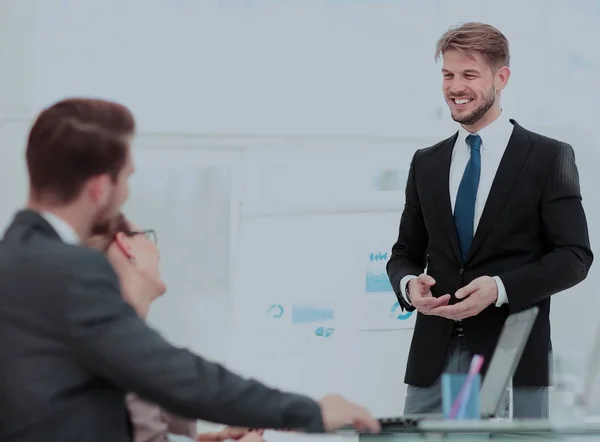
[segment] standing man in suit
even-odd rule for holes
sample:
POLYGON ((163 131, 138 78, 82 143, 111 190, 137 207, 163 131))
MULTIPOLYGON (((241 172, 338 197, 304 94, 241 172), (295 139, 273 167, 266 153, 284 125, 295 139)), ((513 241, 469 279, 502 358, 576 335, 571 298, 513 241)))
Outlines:
POLYGON ((436 58, 443 57, 443 93, 453 119, 460 124, 457 133, 433 146, 417 151, 411 162, 398 238, 387 266, 387 271, 401 306, 408 311, 418 311, 405 377, 408 387, 404 413, 441 411, 440 375, 445 371, 467 372, 472 354, 481 354, 489 362, 505 320, 509 314, 535 305, 540 311, 513 379, 513 416, 517 418, 533 417, 544 418, 548 416, 548 393, 551 344, 549 315, 551 296, 575 285, 585 278, 593 260, 573 149, 570 145, 529 131, 513 120, 500 107, 500 97, 509 80, 509 45, 504 35, 492 26, 480 23, 468 23, 447 31, 437 43, 436 58))
POLYGON ((134 132, 134 119, 128 109, 115 103, 89 99, 68 99, 53 105, 40 114, 30 132, 26 154, 30 185, 29 208, 17 214, 0 244, 0 424, 0 439, 4 441, 130 441, 131 430, 124 399, 126 392, 133 392, 177 415, 243 427, 289 429, 312 432, 331 431, 348 424, 378 430, 378 424, 366 410, 336 396, 329 396, 318 402, 304 396, 279 391, 252 380, 243 379, 223 367, 170 344, 150 328, 123 299, 120 291, 135 293, 163 289, 144 274, 142 262, 130 262, 132 270, 120 280, 103 254, 80 245, 97 225, 111 221, 127 198, 129 177, 134 170, 129 146, 134 132))

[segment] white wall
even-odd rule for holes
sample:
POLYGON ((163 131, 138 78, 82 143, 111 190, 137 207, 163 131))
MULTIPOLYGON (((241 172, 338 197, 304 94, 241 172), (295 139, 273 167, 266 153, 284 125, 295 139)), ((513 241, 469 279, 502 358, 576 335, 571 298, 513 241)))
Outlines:
POLYGON ((0 167, 0 201, 3 201, 0 205, 0 228, 4 229, 4 227, 12 217, 16 209, 23 206, 27 192, 27 182, 24 153, 24 146, 26 142, 26 134, 30 126, 30 122, 29 118, 19 117, 6 117, 0 117, 0 156, 2 160, 0 167))
POLYGON ((91 94, 116 98, 133 106, 143 131, 212 133, 418 135, 448 129, 448 119, 441 97, 439 68, 433 63, 433 49, 438 36, 450 25, 463 20, 483 20, 499 26, 511 41, 514 76, 505 98, 513 114, 529 125, 559 121, 566 126, 594 123, 593 109, 598 109, 598 92, 594 80, 600 57, 593 44, 600 39, 594 2, 580 2, 531 0, 524 2, 510 0, 492 9, 486 2, 425 0, 404 2, 362 0, 345 2, 308 0, 303 2, 158 0, 107 0, 100 2, 72 0, 40 0, 36 25, 38 64, 35 100, 36 107, 68 94, 91 94), (573 108, 585 110, 574 114, 573 108))
POLYGON ((11 218, 16 208, 22 206, 26 193, 26 178, 24 160, 24 148, 27 132, 31 123, 32 106, 34 93, 33 84, 36 73, 34 68, 35 60, 34 48, 35 44, 34 22, 30 19, 35 13, 36 2, 24 2, 16 0, 3 0, 0 4, 0 152, 1 160, 0 168, 0 226, 4 227, 11 218))
MULTIPOLYGON (((439 67, 433 63, 433 44, 446 27, 459 21, 484 20, 503 29, 511 43, 513 76, 504 98, 505 109, 523 125, 572 142, 578 155, 594 244, 597 215, 594 172, 600 142, 595 134, 600 107, 600 91, 596 84, 600 73, 598 7, 594 1, 506 1, 500 6, 472 0, 391 2, 382 0, 343 2, 308 0, 303 2, 156 0, 3 0, 0 4, 0 115, 2 223, 26 197, 22 152, 23 141, 32 117, 42 106, 65 96, 86 94, 124 101, 135 111, 143 135, 138 148, 149 149, 152 140, 162 140, 153 152, 162 152, 168 165, 170 142, 192 156, 232 147, 243 152, 238 192, 242 196, 241 211, 257 217, 264 195, 249 190, 275 155, 285 152, 303 158, 304 176, 291 161, 288 181, 296 191, 312 176, 307 154, 310 150, 317 164, 322 156, 340 160, 332 163, 332 179, 340 172, 351 173, 375 157, 399 150, 394 168, 405 164, 412 151, 450 134, 454 129, 440 94, 439 67)), ((351 334, 359 349, 369 352, 370 368, 359 370, 364 379, 332 384, 381 412, 399 412, 403 404, 401 377, 410 331, 351 334)), ((570 293, 556 297, 553 334, 558 351, 568 352, 586 348, 588 334, 595 326, 597 273, 595 266, 588 282, 570 293)), ((312 359, 296 356, 264 359, 264 363, 247 367, 239 354, 231 363, 266 379, 311 391, 315 385, 295 381, 312 359)), ((156 323, 178 342, 189 344, 212 329, 180 314, 191 300, 185 295, 162 301, 170 315, 163 315, 156 323)), ((325 380, 363 360, 345 346, 331 350, 327 364, 322 365, 325 380)), ((234 255, 231 272, 265 271, 249 259, 241 263, 234 255)), ((242 291, 234 278, 229 297, 261 295, 242 291)), ((232 238, 243 231, 242 214, 230 225, 232 238)), ((169 223, 159 219, 144 221, 169 229, 169 223)), ((306 282, 311 276, 298 269, 296 276, 306 282)), ((225 357, 213 348, 205 352, 218 359, 225 357)), ((176 259, 164 257, 165 265, 176 267, 176 259)), ((276 235, 262 238, 271 248, 276 235)), ((281 243, 282 254, 289 253, 281 243)))

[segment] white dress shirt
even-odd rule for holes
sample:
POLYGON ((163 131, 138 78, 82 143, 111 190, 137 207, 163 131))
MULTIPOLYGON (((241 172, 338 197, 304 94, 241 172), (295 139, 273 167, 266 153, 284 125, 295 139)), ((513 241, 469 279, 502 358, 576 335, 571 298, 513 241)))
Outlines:
MULTIPOLYGON (((480 180, 476 198, 474 222, 474 233, 477 228, 499 165, 512 133, 514 127, 504 112, 497 119, 476 133, 480 136, 482 141, 481 152, 481 169, 480 180)), ((469 132, 460 125, 458 136, 452 154, 449 177, 449 189, 451 198, 452 210, 453 212, 460 183, 465 169, 470 157, 470 148, 466 141, 469 132)), ((508 302, 506 291, 503 283, 499 277, 495 276, 498 292, 496 306, 498 307, 508 302)), ((400 287, 404 300, 409 303, 406 293, 406 285, 416 275, 406 275, 400 282, 400 287)))
POLYGON ((58 235, 62 241, 68 244, 79 244, 80 240, 77 234, 70 224, 65 221, 52 213, 48 212, 41 212, 40 215, 48 222, 58 235))

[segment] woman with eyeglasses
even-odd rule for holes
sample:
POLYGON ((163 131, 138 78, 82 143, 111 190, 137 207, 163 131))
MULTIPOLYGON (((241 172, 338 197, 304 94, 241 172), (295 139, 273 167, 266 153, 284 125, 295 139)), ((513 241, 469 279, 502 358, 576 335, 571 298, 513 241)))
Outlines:
MULTIPOLYGON (((156 233, 152 230, 142 230, 130 222, 121 213, 112 224, 98 228, 87 242, 88 246, 95 248, 106 254, 122 283, 127 279, 127 274, 134 264, 137 271, 141 271, 148 280, 143 293, 139 290, 122 290, 124 298, 142 318, 146 318, 151 303, 166 292, 166 287, 160 276, 159 267, 159 253, 156 233)), ((234 439, 243 442, 264 442, 261 430, 254 430, 228 427, 219 432, 211 433, 197 434, 196 421, 175 416, 156 405, 146 401, 132 393, 125 397, 133 428, 133 442, 167 442, 170 434, 185 436, 198 441, 222 441, 228 439, 234 439)))

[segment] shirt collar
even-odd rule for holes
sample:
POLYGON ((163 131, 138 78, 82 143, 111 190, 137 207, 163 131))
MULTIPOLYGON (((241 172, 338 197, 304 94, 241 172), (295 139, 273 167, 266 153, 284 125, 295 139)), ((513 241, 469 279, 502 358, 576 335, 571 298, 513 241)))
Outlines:
MULTIPOLYGON (((484 127, 476 133, 481 137, 482 143, 482 149, 486 149, 489 145, 494 143, 489 143, 490 140, 499 139, 508 141, 514 127, 510 120, 506 117, 506 113, 503 111, 499 117, 491 123, 484 127)), ((458 140, 462 142, 465 148, 470 148, 466 142, 466 137, 471 134, 465 129, 459 125, 458 140)))
POLYGON ((62 241, 66 243, 75 245, 80 243, 80 239, 74 229, 65 221, 52 213, 48 212, 41 212, 40 215, 48 222, 58 235, 62 241))

